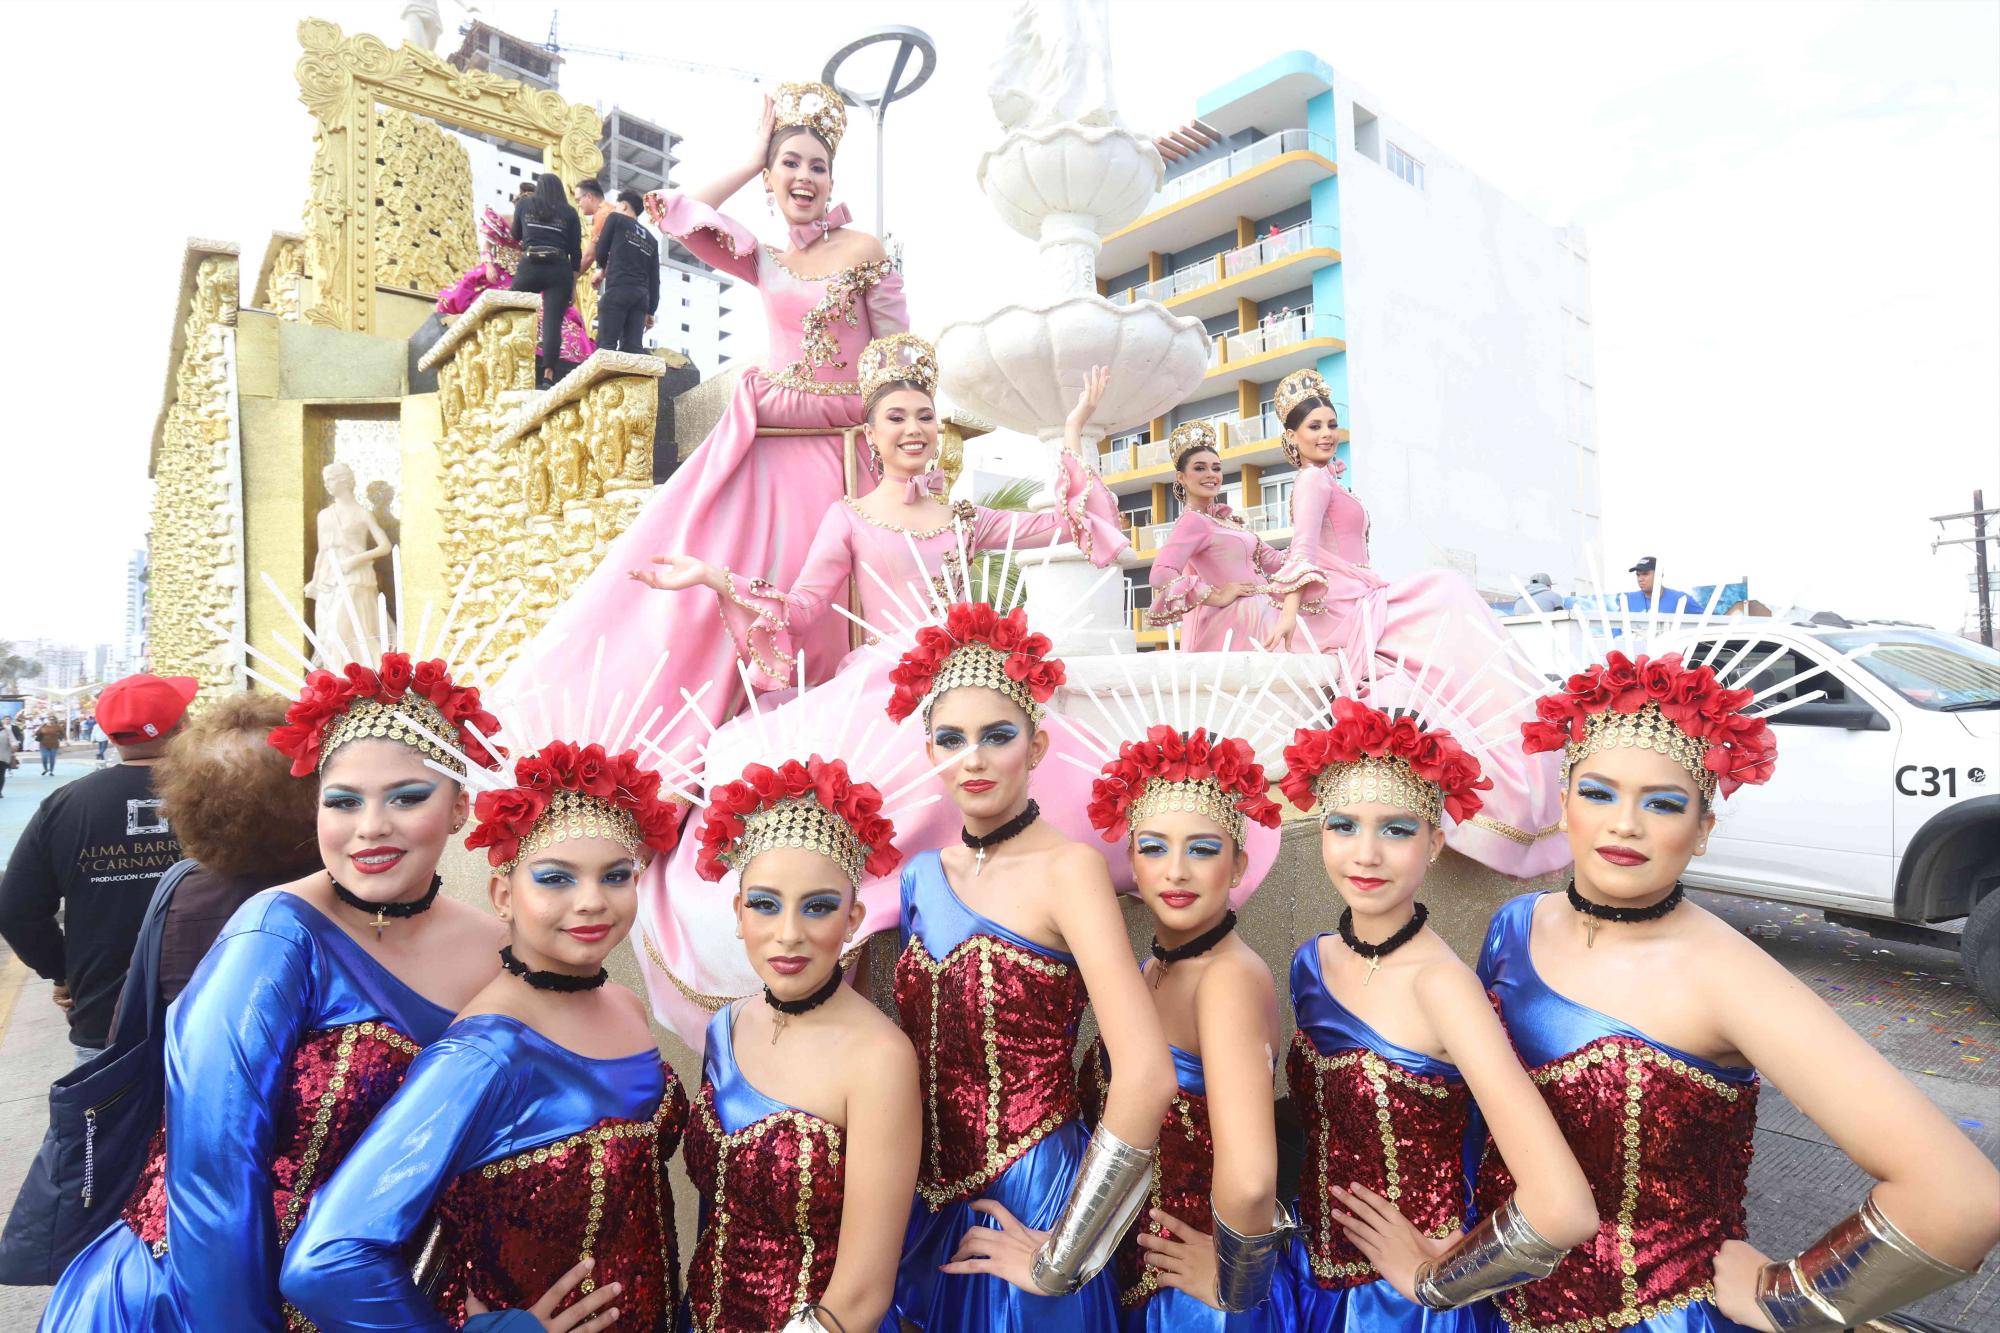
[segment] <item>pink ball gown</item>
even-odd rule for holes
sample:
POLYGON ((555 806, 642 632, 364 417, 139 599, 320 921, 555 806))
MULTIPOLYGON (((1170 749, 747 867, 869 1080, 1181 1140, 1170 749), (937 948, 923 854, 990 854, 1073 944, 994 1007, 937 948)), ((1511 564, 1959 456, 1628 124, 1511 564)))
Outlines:
POLYGON ((1232 650, 1247 650, 1267 634, 1277 615, 1268 601, 1252 592, 1223 607, 1206 606, 1204 599, 1219 585, 1232 582, 1261 586, 1284 565, 1284 556, 1236 520, 1226 505, 1217 502, 1208 510, 1184 509, 1150 569, 1149 582, 1154 591, 1146 622, 1153 626, 1181 625, 1180 646, 1183 651, 1221 651, 1227 641, 1232 650))
POLYGON ((1390 582, 1367 567, 1367 511, 1326 466, 1303 466, 1298 472, 1292 496, 1293 534, 1286 564, 1269 582, 1273 602, 1303 589, 1298 625, 1311 634, 1294 634, 1292 651, 1342 651, 1358 673, 1370 659, 1382 684, 1379 705, 1394 705, 1397 688, 1429 671, 1434 685, 1441 669, 1466 690, 1450 690, 1460 708, 1446 717, 1434 706, 1424 720, 1462 737, 1481 735, 1480 763, 1494 783, 1481 813, 1448 829, 1447 841, 1455 850, 1507 875, 1533 876, 1555 871, 1570 860, 1566 841, 1558 835, 1561 778, 1553 755, 1524 755, 1511 740, 1518 722, 1533 719, 1530 703, 1546 683, 1527 681, 1511 661, 1496 661, 1505 632, 1467 579, 1451 571, 1429 570, 1390 582), (1504 714, 1512 721, 1504 728, 1496 720, 1504 714))
MULTIPOLYGON (((1099 479, 1072 456, 1063 455, 1055 508, 1034 512, 998 511, 962 502, 938 509, 939 522, 924 531, 906 531, 865 516, 849 501, 835 502, 822 518, 801 572, 789 589, 732 571, 726 595, 651 594, 711 617, 720 616, 760 692, 760 719, 741 717, 723 727, 709 753, 727 752, 729 733, 761 726, 824 744, 842 735, 867 739, 870 750, 885 744, 884 764, 903 764, 885 793, 922 777, 928 767, 920 721, 888 722, 889 669, 910 643, 903 634, 818 660, 839 663, 831 678, 794 697, 798 648, 832 628, 845 648, 848 622, 829 609, 857 588, 860 616, 879 629, 908 621, 893 600, 913 609, 957 552, 1005 549, 1027 552, 1059 533, 1101 568, 1115 563, 1128 545, 1117 525, 1115 503, 1099 479)), ((698 839, 685 835, 676 851, 641 879, 640 945, 653 1013, 692 1047, 699 1050, 717 1002, 758 991, 760 984, 735 938, 730 890, 697 877, 698 839)), ((1049 819, 1078 842, 1094 838, 1085 813, 1092 776, 1056 754, 1065 749, 1087 759, 1083 745, 1064 727, 1051 727, 1052 751, 1035 774, 1035 793, 1049 819)), ((898 844, 910 848, 938 847, 957 840, 961 818, 936 777, 927 780, 940 799, 897 816, 898 844)), ((867 913, 856 939, 899 924, 900 874, 864 880, 860 892, 867 913)), ((733 780, 737 773, 709 773, 710 783, 733 780)), ((814 648, 806 647, 806 667, 814 676, 814 648)))

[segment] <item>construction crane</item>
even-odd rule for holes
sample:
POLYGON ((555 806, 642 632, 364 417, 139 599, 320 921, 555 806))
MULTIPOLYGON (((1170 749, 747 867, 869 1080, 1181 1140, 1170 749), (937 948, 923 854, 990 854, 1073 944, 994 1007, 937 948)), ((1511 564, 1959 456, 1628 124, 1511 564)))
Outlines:
POLYGON ((654 54, 585 45, 563 45, 558 40, 559 10, 552 10, 550 27, 544 46, 552 53, 559 55, 571 53, 627 62, 659 65, 694 73, 707 74, 742 80, 755 84, 775 83, 775 76, 717 64, 681 60, 654 54))

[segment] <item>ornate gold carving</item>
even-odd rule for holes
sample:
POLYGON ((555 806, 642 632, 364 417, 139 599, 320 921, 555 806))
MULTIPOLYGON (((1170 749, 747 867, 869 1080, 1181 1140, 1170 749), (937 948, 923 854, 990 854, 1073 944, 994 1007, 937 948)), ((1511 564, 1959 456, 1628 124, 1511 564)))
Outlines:
POLYGON ((472 184, 469 159, 463 145, 432 122, 391 107, 377 107, 374 117, 377 140, 376 206, 372 211, 375 284, 434 294, 479 262, 472 216, 472 184))
POLYGON ((270 311, 283 320, 297 321, 303 312, 303 285, 305 278, 306 237, 294 233, 274 232, 267 247, 250 304, 251 308, 270 311))
POLYGON ((235 329, 238 311, 239 262, 233 246, 192 242, 183 268, 182 317, 175 339, 175 361, 153 455, 154 492, 151 527, 150 648, 155 672, 196 676, 207 694, 235 688, 237 659, 229 644, 242 632, 243 563, 240 448, 235 425, 235 329))
POLYGON ((570 104, 552 90, 537 90, 483 71, 455 69, 435 53, 406 44, 394 50, 368 33, 345 37, 338 24, 307 18, 296 29, 303 52, 295 70, 302 101, 315 118, 315 151, 308 196, 309 269, 315 281, 315 303, 305 316, 310 322, 362 332, 376 332, 374 290, 379 270, 376 199, 381 198, 385 128, 378 105, 542 148, 545 166, 570 184, 594 174, 602 165, 600 120, 592 107, 570 104))

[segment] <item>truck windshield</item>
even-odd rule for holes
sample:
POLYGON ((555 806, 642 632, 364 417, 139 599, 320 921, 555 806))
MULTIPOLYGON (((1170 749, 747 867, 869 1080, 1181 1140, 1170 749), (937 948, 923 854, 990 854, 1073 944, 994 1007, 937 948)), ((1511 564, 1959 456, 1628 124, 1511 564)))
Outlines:
POLYGON ((1851 653, 1857 665, 1919 707, 1940 712, 2000 706, 2000 653, 1974 642, 1920 629, 1898 629, 1891 631, 1861 631, 1823 636, 1822 642, 1843 653, 1851 653))

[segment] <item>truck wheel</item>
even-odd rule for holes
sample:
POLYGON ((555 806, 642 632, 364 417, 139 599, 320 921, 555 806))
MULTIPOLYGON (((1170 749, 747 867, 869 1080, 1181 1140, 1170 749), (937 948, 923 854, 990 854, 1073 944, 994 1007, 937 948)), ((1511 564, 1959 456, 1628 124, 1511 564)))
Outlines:
POLYGON ((1977 996, 1989 1012, 2000 1015, 2000 891, 1990 891, 1975 907, 1968 918, 1962 935, 1961 958, 1963 968, 1977 996))

